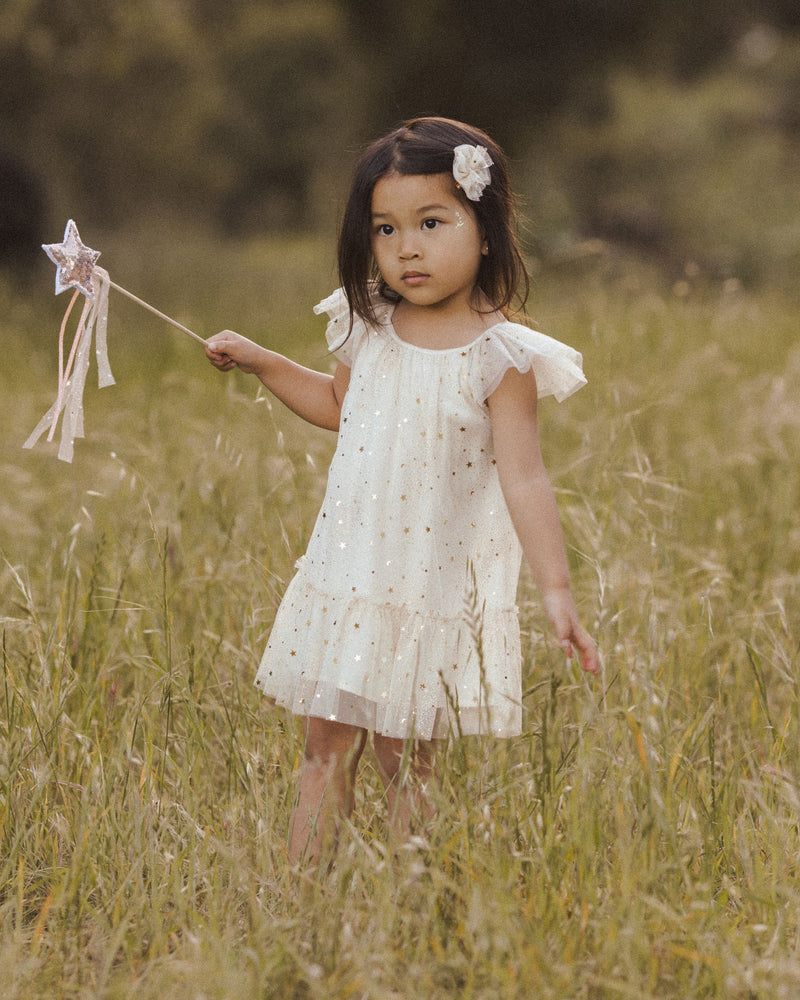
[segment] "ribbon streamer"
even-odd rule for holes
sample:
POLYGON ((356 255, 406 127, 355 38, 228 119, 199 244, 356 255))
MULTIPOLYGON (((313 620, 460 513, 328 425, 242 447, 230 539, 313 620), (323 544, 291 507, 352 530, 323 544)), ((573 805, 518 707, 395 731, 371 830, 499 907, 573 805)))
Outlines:
POLYGON ((62 435, 57 458, 72 462, 74 438, 84 436, 83 396, 89 364, 92 339, 95 334, 99 386, 103 387, 114 384, 107 353, 107 321, 109 289, 113 288, 201 344, 205 344, 203 338, 112 281, 106 271, 95 264, 100 253, 83 244, 74 220, 68 220, 62 243, 43 245, 43 249, 56 265, 56 295, 70 287, 76 290, 62 320, 59 337, 59 380, 56 400, 24 444, 23 448, 32 448, 49 426, 47 441, 53 440, 59 418, 63 412, 62 435), (68 359, 64 366, 64 337, 69 318, 80 293, 84 294, 86 298, 68 359))
POLYGON ((115 380, 110 367, 107 346, 107 320, 110 283, 108 273, 96 265, 92 274, 99 280, 93 300, 86 298, 66 366, 63 365, 63 340, 68 319, 80 291, 76 290, 62 321, 59 346, 59 382, 56 400, 39 422, 22 447, 32 449, 44 432, 49 429, 47 440, 53 440, 59 418, 63 415, 58 459, 72 463, 75 437, 84 437, 83 395, 90 363, 92 342, 94 338, 98 369, 98 386, 103 387, 115 384, 115 380))

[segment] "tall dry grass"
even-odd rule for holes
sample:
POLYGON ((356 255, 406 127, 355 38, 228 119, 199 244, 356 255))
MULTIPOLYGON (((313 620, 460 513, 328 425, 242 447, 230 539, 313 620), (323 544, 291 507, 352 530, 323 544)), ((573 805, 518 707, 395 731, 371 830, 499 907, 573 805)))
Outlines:
MULTIPOLYGON (((113 300, 110 350, 119 385, 87 392, 87 435, 71 467, 19 446, 53 395, 52 313, 5 290, 0 519, 3 680, 0 701, 0 995, 9 998, 416 998, 794 998, 800 988, 798 856, 798 641, 800 360, 792 302, 692 279, 672 290, 635 267, 603 260, 539 278, 531 308, 536 325, 583 350, 591 384, 565 405, 542 404, 544 442, 568 537, 577 600, 603 651, 603 674, 593 681, 565 662, 545 626, 528 576, 519 587, 526 646, 525 734, 517 740, 451 740, 435 789, 436 818, 405 851, 388 851, 380 782, 368 756, 362 764, 356 810, 333 872, 315 881, 291 870, 284 847, 301 742, 296 723, 264 703, 250 683, 280 595, 304 546, 321 497, 332 438, 304 426, 258 392, 255 381, 213 373, 193 345, 113 300)), ((185 286, 130 284, 205 334, 220 326, 229 295, 234 325, 313 364, 327 366, 319 322, 302 318, 325 276, 316 246, 298 244, 195 259, 185 286)))

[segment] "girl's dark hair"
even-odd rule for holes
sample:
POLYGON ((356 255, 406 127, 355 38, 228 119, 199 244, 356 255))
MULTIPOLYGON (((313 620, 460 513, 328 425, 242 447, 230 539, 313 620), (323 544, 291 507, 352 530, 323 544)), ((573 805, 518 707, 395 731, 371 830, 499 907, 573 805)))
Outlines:
POLYGON ((455 147, 464 144, 486 147, 493 164, 490 169, 491 183, 485 187, 480 200, 474 202, 459 194, 473 210, 489 248, 489 255, 482 256, 476 286, 490 302, 493 310, 508 312, 515 297, 523 307, 529 291, 529 279, 515 233, 516 211, 503 152, 482 130, 453 120, 437 117, 425 117, 411 120, 366 148, 357 164, 339 236, 338 253, 339 278, 350 305, 351 327, 354 315, 374 323, 373 293, 376 288, 385 293, 371 250, 371 206, 374 187, 381 178, 391 173, 410 175, 452 174, 455 147))

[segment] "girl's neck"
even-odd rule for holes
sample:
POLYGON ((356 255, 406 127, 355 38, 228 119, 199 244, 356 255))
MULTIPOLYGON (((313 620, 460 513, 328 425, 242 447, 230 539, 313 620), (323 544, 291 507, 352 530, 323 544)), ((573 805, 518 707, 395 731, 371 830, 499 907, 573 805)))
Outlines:
POLYGON ((504 317, 500 312, 494 311, 486 299, 478 304, 483 312, 475 308, 441 309, 434 306, 418 306, 402 298, 392 313, 392 324, 396 333, 402 340, 415 346, 431 349, 446 349, 469 345, 483 332, 502 321, 504 317))

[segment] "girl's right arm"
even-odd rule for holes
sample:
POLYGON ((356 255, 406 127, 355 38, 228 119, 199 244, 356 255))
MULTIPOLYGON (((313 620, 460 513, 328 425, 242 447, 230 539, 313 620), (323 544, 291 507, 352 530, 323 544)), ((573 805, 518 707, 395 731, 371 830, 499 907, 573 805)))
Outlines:
POLYGON ((291 410, 312 424, 327 429, 338 430, 342 403, 349 382, 350 368, 340 363, 332 376, 306 368, 231 331, 224 331, 206 340, 205 348, 208 359, 218 370, 227 371, 237 368, 246 373, 254 373, 266 387, 291 410))

